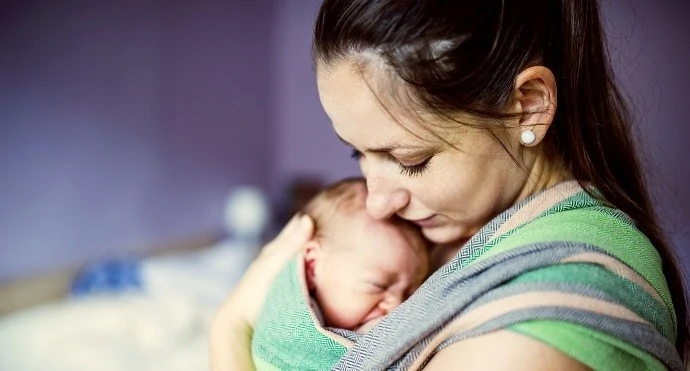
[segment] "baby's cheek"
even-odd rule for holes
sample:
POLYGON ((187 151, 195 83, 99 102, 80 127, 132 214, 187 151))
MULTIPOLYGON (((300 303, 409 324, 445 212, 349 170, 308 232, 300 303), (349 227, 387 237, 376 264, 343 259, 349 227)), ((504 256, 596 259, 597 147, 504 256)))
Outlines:
POLYGON ((353 325, 361 325, 366 316, 371 312, 376 305, 376 301, 369 295, 358 295, 350 298, 348 316, 353 325))
POLYGON ((370 311, 371 306, 369 298, 360 296, 348 295, 337 298, 339 299, 331 302, 327 310, 326 317, 327 325, 339 328, 350 329, 361 325, 363 320, 370 311))

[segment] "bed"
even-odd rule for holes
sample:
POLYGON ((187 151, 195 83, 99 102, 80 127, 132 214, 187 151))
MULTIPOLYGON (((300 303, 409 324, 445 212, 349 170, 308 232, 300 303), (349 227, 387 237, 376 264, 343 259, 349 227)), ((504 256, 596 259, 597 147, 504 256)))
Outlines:
POLYGON ((255 254, 256 247, 234 241, 224 241, 202 250, 191 253, 146 259, 140 262, 141 281, 144 287, 125 287, 107 292, 92 292, 37 306, 0 317, 0 370, 24 371, 125 370, 201 370, 209 368, 206 336, 210 320, 216 308, 231 289, 255 254))
POLYGON ((268 208, 263 198, 254 191, 244 191, 243 197, 229 199, 225 219, 229 237, 201 246, 195 244, 177 253, 132 260, 115 259, 83 267, 78 272, 66 271, 0 288, 0 310, 5 311, 0 320, 0 371, 72 371, 79 370, 122 371, 154 370, 179 371, 205 370, 209 368, 207 334, 212 315, 237 282, 248 265, 257 254, 267 230, 268 208))

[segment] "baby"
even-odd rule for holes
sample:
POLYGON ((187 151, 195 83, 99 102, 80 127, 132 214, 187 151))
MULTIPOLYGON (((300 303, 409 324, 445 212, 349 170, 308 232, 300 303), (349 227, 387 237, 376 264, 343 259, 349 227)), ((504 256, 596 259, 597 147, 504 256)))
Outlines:
POLYGON ((331 369, 351 344, 350 335, 331 330, 335 328, 365 333, 412 294, 423 282, 428 272, 429 259, 425 241, 416 227, 400 219, 376 220, 369 217, 365 209, 366 187, 363 179, 346 179, 330 186, 312 199, 303 211, 315 221, 315 235, 305 245, 302 253, 290 262, 275 279, 266 298, 252 335, 252 356, 256 370, 316 370, 331 369))
POLYGON ((428 273, 429 260, 426 242, 416 227, 400 219, 376 220, 369 217, 365 209, 366 187, 363 179, 346 179, 332 185, 313 198, 303 211, 315 221, 315 235, 306 245, 303 253, 305 278, 312 304, 312 309, 324 326, 345 329, 361 333, 368 330, 410 296, 422 283, 428 273))

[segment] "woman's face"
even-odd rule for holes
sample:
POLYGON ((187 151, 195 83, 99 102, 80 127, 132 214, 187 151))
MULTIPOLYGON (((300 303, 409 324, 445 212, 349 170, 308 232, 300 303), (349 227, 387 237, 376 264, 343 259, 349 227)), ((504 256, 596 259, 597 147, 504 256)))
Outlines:
MULTIPOLYGON (((385 91, 374 93, 376 76, 366 80, 351 61, 343 61, 331 66, 319 66, 317 76, 320 99, 337 135, 353 149, 354 157, 358 158, 368 189, 367 210, 372 217, 382 219, 395 214, 420 226, 425 236, 434 243, 463 243, 492 218, 525 196, 528 176, 512 159, 505 149, 484 130, 472 128, 448 120, 444 122, 430 117, 421 119, 413 117, 386 100, 385 91)), ((460 121, 477 124, 481 122, 469 117, 459 117, 460 121)))

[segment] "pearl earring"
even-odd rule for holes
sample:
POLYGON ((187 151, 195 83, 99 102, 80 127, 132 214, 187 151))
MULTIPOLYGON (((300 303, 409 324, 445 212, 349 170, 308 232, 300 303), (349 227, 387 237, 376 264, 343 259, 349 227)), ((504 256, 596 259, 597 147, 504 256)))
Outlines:
POLYGON ((521 142, 525 145, 529 145, 535 142, 536 138, 536 137, 535 133, 531 130, 526 130, 521 133, 521 142))

